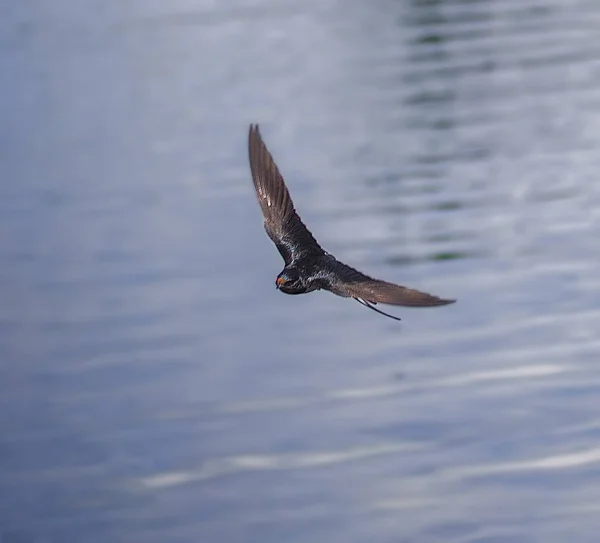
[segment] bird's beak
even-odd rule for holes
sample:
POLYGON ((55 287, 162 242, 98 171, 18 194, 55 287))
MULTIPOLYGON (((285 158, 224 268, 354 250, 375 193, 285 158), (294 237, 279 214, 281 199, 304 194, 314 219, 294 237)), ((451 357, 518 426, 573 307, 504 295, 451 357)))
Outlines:
POLYGON ((278 289, 287 282, 286 279, 282 278, 283 277, 278 277, 276 281, 276 288, 278 289))

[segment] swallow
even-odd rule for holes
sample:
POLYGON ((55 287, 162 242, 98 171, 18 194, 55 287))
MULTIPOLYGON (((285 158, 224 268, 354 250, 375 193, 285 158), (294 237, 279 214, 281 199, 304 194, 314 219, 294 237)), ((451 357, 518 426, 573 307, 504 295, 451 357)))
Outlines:
POLYGON ((457 300, 445 299, 389 282, 372 278, 341 262, 322 248, 302 221, 296 210, 284 180, 276 164, 262 139, 258 125, 250 124, 248 145, 250 167, 257 198, 263 213, 265 230, 283 258, 285 266, 276 279, 276 288, 285 294, 295 295, 307 293, 318 290, 326 290, 341 297, 350 298, 379 313, 396 320, 400 318, 384 312, 374 307, 378 303, 402 306, 419 307, 440 306, 450 304, 457 300))

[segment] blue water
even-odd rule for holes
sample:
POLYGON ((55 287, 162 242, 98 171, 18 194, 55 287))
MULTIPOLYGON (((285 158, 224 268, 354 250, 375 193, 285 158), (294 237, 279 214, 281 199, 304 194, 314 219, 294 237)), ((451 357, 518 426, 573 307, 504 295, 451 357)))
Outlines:
POLYGON ((0 10, 0 285, 0 540, 4 543, 187 542, 468 543, 597 541, 600 500, 600 193, 600 40, 600 4, 594 1, 434 0, 360 2, 355 0, 158 1, 32 0, 7 3, 0 10), (257 122, 288 183, 301 217, 327 250, 366 273, 457 300, 453 306, 422 310, 395 308, 400 324, 326 292, 291 298, 274 290, 282 260, 263 230, 247 163, 246 139, 248 123, 257 122))

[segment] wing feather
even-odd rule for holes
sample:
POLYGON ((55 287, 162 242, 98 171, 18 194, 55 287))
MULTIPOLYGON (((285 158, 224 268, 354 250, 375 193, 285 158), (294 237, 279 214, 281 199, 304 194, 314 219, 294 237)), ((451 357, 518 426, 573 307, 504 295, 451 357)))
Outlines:
POLYGON ((399 285, 383 281, 373 279, 369 281, 347 285, 348 291, 353 298, 361 298, 374 304, 378 303, 414 307, 426 307, 446 305, 456 302, 455 300, 443 299, 437 296, 426 293, 399 285))
POLYGON ((262 139, 258 125, 250 125, 249 136, 249 156, 251 172, 258 201, 261 207, 264 218, 264 226, 269 236, 276 245, 287 265, 300 254, 324 254, 323 250, 301 220, 295 209, 289 192, 276 164, 262 139))
POLYGON ((372 278, 344 264, 337 262, 337 266, 335 271, 336 279, 330 290, 336 294, 366 301, 375 304, 380 303, 413 307, 424 307, 439 306, 453 303, 457 300, 443 299, 433 295, 392 283, 372 278))

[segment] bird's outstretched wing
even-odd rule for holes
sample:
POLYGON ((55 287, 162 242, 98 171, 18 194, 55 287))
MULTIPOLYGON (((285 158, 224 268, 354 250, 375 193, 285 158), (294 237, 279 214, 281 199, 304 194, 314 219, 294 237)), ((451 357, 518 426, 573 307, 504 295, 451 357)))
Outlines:
POLYGON ((250 125, 249 136, 249 157, 252 176, 258 200, 264 216, 264 225, 269 236, 275 244, 285 261, 286 265, 299 255, 321 255, 325 253, 297 214, 288 190, 277 166, 262 139, 258 125, 250 125))
POLYGON ((439 297, 385 281, 374 279, 338 261, 334 272, 335 278, 329 290, 338 295, 349 297, 374 305, 378 303, 415 307, 425 307, 447 305, 455 302, 455 300, 443 299, 439 297))

